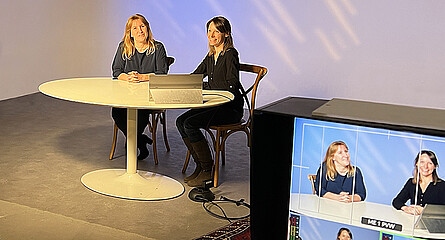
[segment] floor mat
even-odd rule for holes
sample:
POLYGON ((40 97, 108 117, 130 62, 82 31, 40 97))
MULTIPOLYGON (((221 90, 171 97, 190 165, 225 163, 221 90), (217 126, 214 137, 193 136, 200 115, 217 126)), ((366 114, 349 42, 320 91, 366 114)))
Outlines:
POLYGON ((196 240, 220 239, 223 240, 250 240, 250 218, 247 218, 233 222, 228 225, 214 231, 205 235, 195 239, 196 240))

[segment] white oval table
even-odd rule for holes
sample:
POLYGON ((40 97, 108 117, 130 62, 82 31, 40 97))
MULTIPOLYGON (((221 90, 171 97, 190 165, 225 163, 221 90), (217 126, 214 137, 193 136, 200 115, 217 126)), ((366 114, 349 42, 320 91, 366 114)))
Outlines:
POLYGON ((149 86, 148 82, 136 83, 130 83, 113 79, 109 77, 99 77, 97 78, 77 78, 56 80, 44 83, 39 86, 39 91, 49 96, 65 100, 82 103, 116 107, 127 108, 127 162, 126 169, 103 169, 87 173, 81 177, 81 182, 88 188, 102 194, 115 197, 138 200, 157 200, 174 198, 181 195, 184 191, 184 186, 179 182, 172 178, 156 173, 145 171, 137 170, 137 139, 136 135, 137 123, 137 109, 179 109, 198 108, 216 106, 233 100, 234 96, 229 92, 225 91, 207 90, 203 90, 203 104, 157 104, 149 101, 149 86))
MULTIPOLYGON (((303 215, 311 217, 359 227, 379 231, 383 231, 408 236, 432 239, 445 239, 445 234, 439 233, 430 233, 425 229, 419 229, 414 226, 419 216, 410 215, 394 208, 390 205, 381 204, 367 201, 363 201, 352 203, 344 203, 325 198, 321 198, 313 194, 304 194, 292 193, 290 200, 290 210, 303 215), (362 218, 374 219, 380 223, 386 223, 381 225, 373 224, 364 224, 362 218), (393 228, 396 224, 402 225, 402 229, 396 230, 393 228)), ((367 220, 371 222, 373 220, 367 220)))

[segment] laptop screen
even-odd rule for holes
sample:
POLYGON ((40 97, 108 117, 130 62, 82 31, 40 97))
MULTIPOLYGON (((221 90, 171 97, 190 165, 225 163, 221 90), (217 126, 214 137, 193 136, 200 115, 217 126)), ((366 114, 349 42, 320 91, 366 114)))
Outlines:
POLYGON ((203 81, 203 74, 172 74, 170 75, 151 75, 150 78, 149 83, 150 101, 153 101, 157 104, 199 104, 203 103, 202 89, 203 81))
POLYGON ((445 233, 445 205, 426 204, 421 215, 417 221, 416 226, 416 228, 425 229, 426 229, 431 233, 445 233))
POLYGON ((167 75, 150 75, 149 82, 149 88, 152 89, 202 89, 203 78, 203 74, 171 74, 167 75))

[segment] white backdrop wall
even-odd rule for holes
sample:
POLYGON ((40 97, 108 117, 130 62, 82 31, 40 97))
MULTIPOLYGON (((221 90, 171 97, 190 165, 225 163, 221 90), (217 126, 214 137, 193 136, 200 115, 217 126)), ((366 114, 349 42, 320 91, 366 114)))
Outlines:
POLYGON ((369 0, 363 1, 341 0, 227 0, 223 1, 209 0, 184 1, 178 0, 113 1, 99 0, 65 1, 49 0, 0 1, 0 100, 11 98, 36 92, 39 84, 49 80, 72 77, 101 76, 110 76, 112 59, 118 43, 122 38, 124 25, 130 14, 139 13, 145 15, 150 22, 155 38, 164 43, 169 55, 177 58, 170 73, 187 73, 193 71, 208 51, 204 24, 213 16, 224 15, 231 21, 235 43, 242 62, 259 64, 268 67, 269 73, 261 84, 258 99, 259 106, 287 96, 303 96, 327 99, 337 97, 445 109, 445 96, 442 92, 445 85, 445 1, 435 0, 369 0))

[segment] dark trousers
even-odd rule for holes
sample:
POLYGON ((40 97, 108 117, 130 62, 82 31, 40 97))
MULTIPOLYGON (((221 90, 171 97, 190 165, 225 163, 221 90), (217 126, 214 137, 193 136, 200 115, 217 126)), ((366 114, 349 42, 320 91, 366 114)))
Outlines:
POLYGON ((240 121, 243 115, 243 113, 235 110, 232 108, 223 105, 221 106, 206 108, 192 109, 186 112, 179 116, 176 120, 176 125, 179 132, 182 138, 189 138, 190 143, 194 143, 203 140, 204 136, 200 129, 206 128, 212 125, 232 124, 240 121))
MULTIPOLYGON (((115 122, 117 126, 124 134, 126 137, 127 127, 127 109, 125 108, 114 108, 113 106, 112 111, 112 117, 115 122)), ((137 111, 137 134, 138 142, 139 142, 146 127, 149 122, 149 118, 152 111, 153 110, 145 109, 140 109, 138 110, 137 111)))

